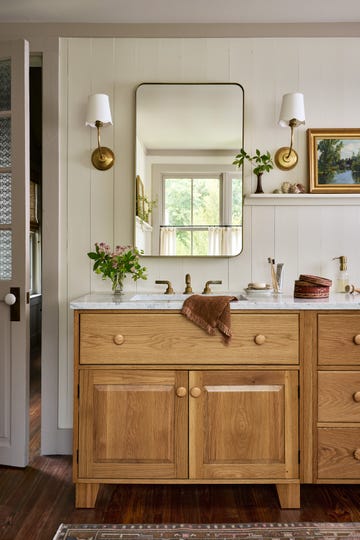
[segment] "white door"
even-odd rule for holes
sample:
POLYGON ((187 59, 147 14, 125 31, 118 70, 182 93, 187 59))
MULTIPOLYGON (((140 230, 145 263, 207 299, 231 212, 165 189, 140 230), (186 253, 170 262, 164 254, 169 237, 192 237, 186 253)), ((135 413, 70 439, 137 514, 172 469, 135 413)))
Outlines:
POLYGON ((28 123, 29 93, 28 89, 29 73, 29 58, 28 43, 21 40, 12 42, 0 42, 0 464, 23 467, 28 463, 29 429, 29 295, 28 249, 29 237, 29 128, 28 123), (18 301, 11 307, 4 302, 5 297, 12 289, 18 301))

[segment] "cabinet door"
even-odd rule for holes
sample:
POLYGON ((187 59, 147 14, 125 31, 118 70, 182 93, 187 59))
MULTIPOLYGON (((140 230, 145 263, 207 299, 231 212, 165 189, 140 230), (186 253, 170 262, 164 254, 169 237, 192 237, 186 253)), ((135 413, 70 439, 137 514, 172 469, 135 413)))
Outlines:
POLYGON ((190 391, 190 478, 247 479, 298 479, 298 374, 294 371, 195 371, 190 373, 189 385, 190 391))
POLYGON ((180 478, 187 477, 188 447, 188 401, 187 397, 188 379, 187 372, 167 371, 123 370, 115 369, 100 369, 80 370, 79 433, 79 460, 78 469, 80 478, 109 479, 144 478, 180 478))

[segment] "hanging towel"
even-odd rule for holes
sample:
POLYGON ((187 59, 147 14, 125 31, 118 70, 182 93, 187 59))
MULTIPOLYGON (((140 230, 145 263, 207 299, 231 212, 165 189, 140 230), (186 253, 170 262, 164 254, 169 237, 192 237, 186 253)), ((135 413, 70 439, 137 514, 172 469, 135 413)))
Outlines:
POLYGON ((215 335, 217 328, 223 335, 225 342, 228 342, 231 338, 231 327, 230 302, 238 299, 234 296, 212 296, 192 295, 184 301, 181 312, 187 318, 205 330, 209 335, 215 335))

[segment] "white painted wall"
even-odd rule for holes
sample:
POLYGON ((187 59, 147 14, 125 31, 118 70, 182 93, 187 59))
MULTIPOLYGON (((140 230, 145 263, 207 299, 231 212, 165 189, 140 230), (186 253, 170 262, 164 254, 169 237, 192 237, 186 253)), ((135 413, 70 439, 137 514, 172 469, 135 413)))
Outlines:
MULTIPOLYGON (((68 310, 69 300, 91 291, 110 290, 110 285, 93 274, 86 254, 97 240, 112 243, 132 243, 134 230, 133 219, 135 165, 135 89, 141 82, 234 82, 243 85, 245 93, 245 148, 252 153, 257 148, 275 153, 276 149, 289 143, 289 130, 278 127, 277 123, 282 94, 298 90, 304 93, 307 119, 306 128, 358 127, 360 116, 360 71, 359 66, 360 38, 69 38, 61 39, 61 162, 62 166, 61 189, 62 211, 61 225, 62 251, 61 259, 59 421, 60 427, 71 427, 72 345, 72 319, 68 310), (114 125, 102 131, 102 143, 114 149, 116 156, 116 166, 108 172, 99 172, 90 165, 90 154, 96 143, 94 131, 84 125, 87 96, 96 92, 106 93, 110 96, 114 125)), ((360 252, 356 248, 360 221, 359 200, 355 198, 343 207, 342 200, 332 198, 330 206, 320 197, 315 204, 299 198, 299 205, 248 205, 244 209, 244 249, 240 256, 229 259, 146 259, 149 277, 147 282, 138 282, 138 289, 156 290, 155 279, 171 279, 176 291, 183 291, 185 273, 190 272, 194 290, 200 290, 207 279, 223 279, 223 289, 240 290, 251 280, 268 279, 267 257, 272 256, 285 264, 285 288, 291 291, 293 282, 299 273, 310 273, 335 277, 336 265, 330 258, 340 255, 348 255, 350 276, 355 284, 360 282, 360 252)), ((286 180, 308 184, 306 141, 306 130, 300 127, 295 134, 295 147, 299 154, 299 165, 287 174, 276 169, 263 178, 264 191, 270 192, 286 180)), ((254 192, 255 180, 248 166, 245 170, 245 193, 254 192)), ((134 288, 132 281, 127 288, 134 288)))

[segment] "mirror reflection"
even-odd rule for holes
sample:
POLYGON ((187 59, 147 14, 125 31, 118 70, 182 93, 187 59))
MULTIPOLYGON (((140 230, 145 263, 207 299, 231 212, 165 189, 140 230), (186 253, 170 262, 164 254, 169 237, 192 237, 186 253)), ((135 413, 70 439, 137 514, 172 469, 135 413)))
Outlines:
POLYGON ((243 189, 242 172, 232 164, 234 157, 243 145, 243 89, 240 85, 228 83, 204 84, 173 84, 143 83, 136 89, 136 202, 135 245, 148 256, 234 256, 242 251, 243 204, 243 189))

